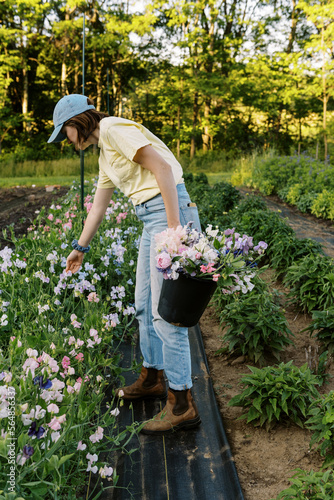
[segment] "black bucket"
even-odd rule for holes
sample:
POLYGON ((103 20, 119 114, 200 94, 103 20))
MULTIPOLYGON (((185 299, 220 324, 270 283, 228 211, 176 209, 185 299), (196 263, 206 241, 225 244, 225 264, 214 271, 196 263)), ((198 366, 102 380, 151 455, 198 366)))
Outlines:
POLYGON ((195 326, 198 322, 209 302, 218 284, 212 280, 208 281, 190 277, 180 274, 178 280, 163 280, 158 308, 158 312, 164 320, 176 326, 187 327, 195 326))

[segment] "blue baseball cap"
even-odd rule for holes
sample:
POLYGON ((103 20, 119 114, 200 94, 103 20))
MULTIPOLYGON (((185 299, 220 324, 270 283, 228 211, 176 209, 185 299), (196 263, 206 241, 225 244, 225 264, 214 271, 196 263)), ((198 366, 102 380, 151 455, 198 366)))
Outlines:
POLYGON ((88 104, 88 99, 86 96, 79 94, 71 94, 65 96, 59 100, 54 109, 53 118, 54 126, 54 130, 52 134, 47 142, 50 143, 60 142, 66 139, 66 135, 61 132, 61 130, 65 122, 74 117, 86 111, 91 109, 95 109, 94 105, 88 104))

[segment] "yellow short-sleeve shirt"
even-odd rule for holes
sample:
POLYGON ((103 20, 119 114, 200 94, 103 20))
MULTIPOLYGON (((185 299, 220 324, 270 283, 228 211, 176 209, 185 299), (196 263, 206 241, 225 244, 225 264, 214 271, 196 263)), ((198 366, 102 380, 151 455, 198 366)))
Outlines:
POLYGON ((133 159, 139 149, 147 145, 151 145, 171 167, 176 184, 183 183, 183 171, 181 166, 173 154, 163 142, 146 128, 142 125, 127 119, 116 117, 107 117, 100 120, 100 136, 98 146, 100 148, 99 165, 99 173, 98 188, 111 188, 115 187, 119 189, 127 196, 131 199, 134 205, 142 203, 161 193, 155 177, 152 172, 144 168, 139 164, 133 161, 133 159))

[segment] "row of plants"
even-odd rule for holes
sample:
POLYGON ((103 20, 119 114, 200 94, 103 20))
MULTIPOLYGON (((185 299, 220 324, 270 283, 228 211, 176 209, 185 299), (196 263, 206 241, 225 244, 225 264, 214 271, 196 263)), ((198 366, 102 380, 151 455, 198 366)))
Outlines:
POLYGON ((130 339, 135 331, 134 314, 134 287, 137 253, 141 228, 132 206, 127 199, 115 193, 95 241, 94 250, 87 255, 80 272, 74 275, 65 272, 66 259, 71 250, 71 241, 80 234, 85 215, 90 209, 95 186, 90 184, 85 187, 91 193, 85 197, 85 214, 79 211, 79 186, 74 184, 65 198, 52 206, 48 212, 41 210, 24 238, 15 239, 14 235, 4 232, 10 244, 0 251, 0 446, 0 499, 46 499, 99 498, 103 490, 117 486, 118 476, 112 458, 116 451, 128 452, 128 443, 140 431, 140 425, 136 422, 124 429, 118 427, 119 406, 112 396, 115 384, 124 382, 119 346, 125 337, 130 339))
POLYGON ((256 156, 240 162, 239 166, 231 177, 231 182, 235 185, 243 185, 257 189, 265 195, 277 195, 284 201, 296 206, 302 213, 310 213, 320 218, 334 220, 334 166, 305 155, 285 156, 278 156, 273 153, 264 158, 256 156))
MULTIPOLYGON (((0 367, 1 415, 2 419, 0 442, 1 480, 4 485, 0 498, 46 498, 74 498, 75 490, 81 488, 83 473, 88 481, 97 475, 112 481, 110 488, 117 485, 117 471, 113 470, 113 464, 105 460, 106 451, 126 450, 127 443, 141 428, 135 423, 122 432, 117 425, 118 408, 113 400, 105 401, 104 392, 122 376, 118 347, 126 335, 131 336, 134 330, 133 297, 137 249, 139 241, 140 225, 128 201, 116 194, 108 210, 100 232, 99 242, 85 260, 84 266, 78 275, 70 276, 64 273, 66 257, 70 250, 69 242, 80 233, 83 221, 77 209, 79 195, 77 186, 73 186, 67 197, 47 213, 41 212, 25 238, 14 240, 15 247, 1 250, 0 300, 1 314, 0 321, 2 358, 0 367), (9 464, 7 447, 12 444, 9 425, 12 421, 10 404, 15 399, 16 460, 9 464), (7 473, 15 475, 17 491, 11 492, 7 473)), ((229 353, 245 353, 251 361, 264 363, 268 354, 274 354, 279 360, 279 354, 292 340, 276 294, 269 295, 264 281, 256 274, 254 290, 245 295, 234 296, 220 292, 217 306, 225 320, 230 322, 229 353)), ((239 193, 230 184, 220 183, 212 189, 203 175, 194 178, 189 174, 186 180, 193 199, 198 205, 203 224, 216 224, 223 228, 235 226, 238 231, 254 235, 254 239, 268 241, 267 263, 271 265, 275 257, 271 247, 275 244, 274 234, 279 232, 279 217, 272 221, 259 198, 251 197, 239 203, 239 193)), ((287 276, 290 261, 283 252, 275 269, 287 276)), ((324 379, 326 374, 321 369, 306 375, 324 379)), ((91 494, 90 498, 98 498, 105 484, 97 483, 99 490, 91 494)), ((323 336, 330 337, 325 318, 316 318, 324 323, 323 336)), ((275 409, 262 424, 270 423, 279 412, 275 409)), ((86 211, 91 208, 91 194, 85 200, 86 211)), ((308 241, 307 246, 318 255, 321 247, 313 247, 308 241)), ((299 247, 300 257, 308 252, 299 247)), ((286 230, 286 235, 293 240, 293 234, 286 230)), ((318 441, 324 443, 321 432, 318 441)))
POLYGON ((249 195, 239 202, 239 193, 230 185, 215 185, 213 190, 207 186, 204 176, 188 177, 189 189, 204 218, 209 209, 215 210, 215 198, 221 199, 221 208, 213 218, 218 225, 225 227, 235 227, 239 234, 246 233, 269 243, 265 255, 266 262, 254 280, 254 289, 246 294, 241 293, 237 296, 222 293, 221 285, 214 296, 214 306, 222 327, 226 327, 222 339, 223 345, 217 354, 224 353, 235 356, 243 355, 250 361, 263 367, 249 366, 250 374, 242 378, 243 391, 232 399, 228 404, 244 408, 242 418, 246 418, 248 423, 264 427, 268 430, 277 423, 290 421, 311 431, 310 447, 315 445, 324 459, 323 470, 319 472, 298 471, 292 480, 292 486, 277 497, 283 499, 332 499, 334 491, 334 476, 331 470, 325 470, 334 463, 334 392, 321 396, 317 388, 326 382, 328 375, 326 371, 328 360, 334 349, 334 261, 326 256, 319 244, 309 239, 297 239, 294 232, 279 215, 268 210, 263 199, 257 196, 249 195), (316 337, 321 347, 315 366, 294 366, 291 361, 287 363, 272 364, 273 355, 279 362, 282 351, 294 341, 280 304, 281 298, 277 290, 270 290, 266 282, 261 279, 261 272, 269 266, 274 270, 277 278, 282 279, 284 284, 289 290, 288 299, 294 306, 312 314, 312 321, 305 332, 316 337), (229 190, 233 193, 228 201, 223 197, 229 190), (233 208, 228 207, 232 199, 233 208))

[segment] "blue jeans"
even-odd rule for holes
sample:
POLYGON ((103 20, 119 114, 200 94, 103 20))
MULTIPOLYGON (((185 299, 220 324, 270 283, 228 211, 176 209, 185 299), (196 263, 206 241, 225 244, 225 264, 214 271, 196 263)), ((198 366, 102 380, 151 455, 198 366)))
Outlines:
MULTIPOLYGON (((164 369, 169 383, 169 387, 175 390, 184 390, 192 387, 190 350, 188 334, 188 328, 174 326, 162 319, 157 311, 163 279, 162 273, 156 269, 155 250, 155 244, 154 235, 168 228, 165 208, 162 196, 158 195, 150 200, 135 207, 137 216, 144 224, 139 251, 136 275, 136 287, 135 296, 136 316, 139 323, 140 346, 143 359, 143 366, 147 368, 164 369)), ((200 230, 200 224, 197 207, 189 207, 190 199, 184 184, 178 184, 177 188, 179 204, 180 221, 182 226, 186 225, 189 221, 193 221, 193 228, 200 230)))

